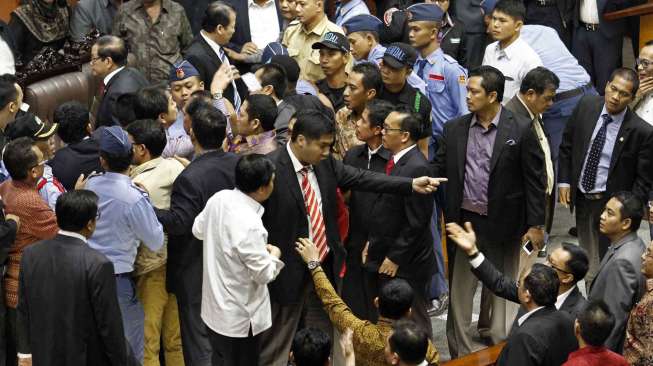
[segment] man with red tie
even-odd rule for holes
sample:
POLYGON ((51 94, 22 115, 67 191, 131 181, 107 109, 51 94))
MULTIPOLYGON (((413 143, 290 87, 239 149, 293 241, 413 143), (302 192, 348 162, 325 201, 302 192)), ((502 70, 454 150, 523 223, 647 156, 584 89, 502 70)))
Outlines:
POLYGON ((293 337, 303 312, 305 326, 318 327, 330 333, 331 324, 315 293, 308 269, 321 266, 332 283, 338 288, 345 257, 345 252, 338 233, 336 199, 336 188, 400 194, 408 196, 414 192, 425 193, 434 192, 440 180, 423 176, 415 179, 390 176, 345 165, 331 156, 330 151, 334 138, 333 116, 317 110, 307 110, 299 112, 289 143, 268 155, 276 167, 274 190, 264 206, 263 222, 268 234, 268 242, 280 248, 285 268, 269 286, 271 299, 272 327, 262 335, 261 343, 262 347, 259 365, 285 366, 293 337), (320 261, 305 264, 295 250, 295 244, 299 238, 310 238, 320 251, 320 261))
MULTIPOLYGON (((432 336, 431 322, 427 312, 428 304, 428 291, 430 280, 437 267, 432 246, 432 235, 430 221, 434 208, 433 201, 415 194, 404 196, 393 193, 380 193, 371 211, 369 239, 364 266, 368 273, 368 284, 370 293, 375 297, 380 287, 389 280, 396 277, 405 279, 412 287, 415 295, 411 309, 414 319, 426 328, 430 336, 432 336)), ((382 133, 383 146, 393 154, 386 166, 386 175, 416 178, 428 174, 428 164, 424 156, 416 146, 422 128, 420 116, 407 107, 400 106, 387 117, 384 123, 382 133)))

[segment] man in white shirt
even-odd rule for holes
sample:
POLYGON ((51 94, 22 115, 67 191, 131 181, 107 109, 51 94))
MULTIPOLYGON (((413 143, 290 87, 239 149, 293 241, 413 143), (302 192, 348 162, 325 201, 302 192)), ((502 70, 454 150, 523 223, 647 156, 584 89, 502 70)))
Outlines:
POLYGON ((517 93, 524 77, 530 70, 538 66, 543 66, 539 56, 520 36, 520 32, 525 16, 525 7, 521 1, 513 0, 500 0, 493 11, 489 27, 491 35, 496 41, 487 46, 482 64, 492 66, 500 70, 505 77, 505 87, 502 101, 504 105, 517 93))
POLYGON ((15 74, 15 60, 13 50, 13 40, 11 36, 9 28, 6 23, 0 20, 0 75, 5 74, 15 74))
POLYGON ((274 187, 275 168, 271 161, 258 153, 242 157, 237 164, 235 174, 236 188, 232 190, 222 190, 209 199, 203 211, 196 217, 192 230, 194 236, 203 242, 203 272, 201 317, 208 327, 211 346, 213 350, 212 365, 238 366, 243 365, 258 365, 260 333, 272 326, 270 298, 266 284, 274 280, 284 266, 280 260, 281 252, 279 248, 266 243, 268 235, 261 218, 265 209, 260 205, 270 197, 274 187))
POLYGON ((650 124, 653 124, 653 40, 647 42, 641 50, 637 59, 637 68, 640 84, 635 99, 630 105, 632 110, 640 117, 650 124))

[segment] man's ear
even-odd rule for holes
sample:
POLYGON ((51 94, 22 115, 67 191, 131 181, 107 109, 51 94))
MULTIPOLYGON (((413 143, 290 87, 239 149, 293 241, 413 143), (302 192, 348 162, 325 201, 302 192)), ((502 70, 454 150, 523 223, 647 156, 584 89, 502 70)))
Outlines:
POLYGON ((378 310, 379 306, 379 298, 378 296, 374 298, 373 303, 376 309, 377 308, 378 310))
POLYGON ((252 128, 252 129, 256 130, 257 129, 261 126, 261 123, 259 119, 257 118, 255 118, 255 119, 249 122, 252 128))

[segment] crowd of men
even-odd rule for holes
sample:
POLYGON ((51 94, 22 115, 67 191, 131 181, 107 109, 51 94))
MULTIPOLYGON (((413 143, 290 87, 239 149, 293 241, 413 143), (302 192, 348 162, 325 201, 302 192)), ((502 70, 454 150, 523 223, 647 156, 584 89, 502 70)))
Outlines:
MULTIPOLYGON (((70 38, 79 39, 93 29, 104 34, 91 46, 90 65, 99 87, 89 107, 73 100, 58 106, 51 122, 31 114, 11 68, 0 62, 0 93, 1 196, 0 239, 0 365, 274 365, 439 365, 431 317, 446 314, 446 341, 452 359, 477 351, 471 327, 477 285, 483 285, 477 331, 487 344, 505 343, 496 363, 502 366, 653 365, 653 244, 647 246, 636 232, 653 214, 653 40, 642 47, 634 68, 622 67, 623 20, 605 21, 603 14, 629 5, 595 0, 565 1, 481 0, 379 1, 374 15, 363 0, 342 0, 327 17, 324 0, 221 0, 210 2, 179 0, 81 0, 70 12, 70 38), (578 245, 548 246, 556 203, 569 207, 575 215, 578 245)), ((12 53, 11 26, 0 28, 0 54, 12 53)), ((29 0, 29 9, 47 10, 60 0, 29 0)))

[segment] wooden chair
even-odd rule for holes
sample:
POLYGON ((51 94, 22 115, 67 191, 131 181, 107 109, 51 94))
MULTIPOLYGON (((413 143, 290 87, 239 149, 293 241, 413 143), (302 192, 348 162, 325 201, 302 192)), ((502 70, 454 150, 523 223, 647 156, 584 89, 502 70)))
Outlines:
POLYGON ((505 342, 503 342, 498 344, 478 351, 456 359, 441 364, 441 366, 493 366, 496 362, 501 351, 505 345, 505 342))

